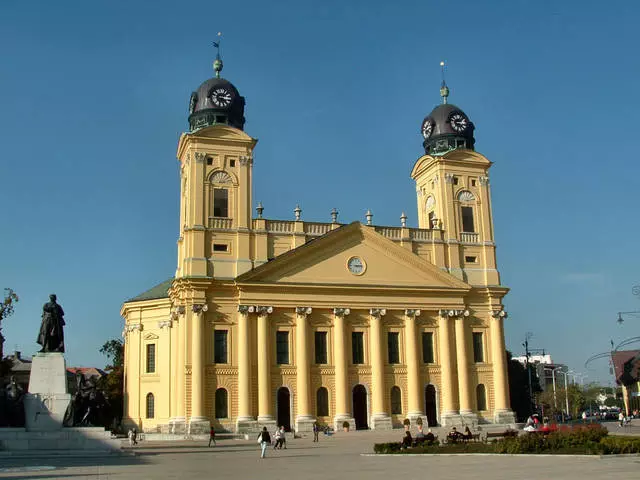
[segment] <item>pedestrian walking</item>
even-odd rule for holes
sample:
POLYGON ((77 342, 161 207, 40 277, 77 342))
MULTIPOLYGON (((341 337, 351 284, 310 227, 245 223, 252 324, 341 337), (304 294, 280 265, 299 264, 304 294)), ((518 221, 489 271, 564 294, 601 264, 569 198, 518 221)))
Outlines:
POLYGON ((622 427, 624 426, 624 421, 625 417, 622 411, 620 411, 618 418, 619 422, 619 426, 622 427))
POLYGON ((273 449, 282 448, 281 441, 281 432, 279 427, 277 427, 275 432, 274 433, 274 444, 273 449))
POLYGON ((285 450, 286 448, 287 450, 286 441, 286 435, 285 428, 286 427, 282 426, 280 428, 280 448, 281 450, 283 446, 285 450))
POLYGON ((319 427, 316 421, 313 425, 314 442, 318 442, 319 440, 319 427))
POLYGON ((261 457, 259 458, 265 458, 267 446, 270 445, 271 441, 270 435, 268 431, 267 432, 267 427, 263 427, 263 431, 259 434, 258 439, 258 443, 260 444, 261 448, 261 457))
POLYGON ((213 426, 211 426, 210 431, 209 445, 208 445, 210 448, 212 441, 215 447, 217 445, 215 439, 215 430, 213 426))
POLYGON ((129 444, 130 447, 133 447, 134 443, 133 434, 133 430, 131 429, 129 429, 127 436, 128 436, 129 444))

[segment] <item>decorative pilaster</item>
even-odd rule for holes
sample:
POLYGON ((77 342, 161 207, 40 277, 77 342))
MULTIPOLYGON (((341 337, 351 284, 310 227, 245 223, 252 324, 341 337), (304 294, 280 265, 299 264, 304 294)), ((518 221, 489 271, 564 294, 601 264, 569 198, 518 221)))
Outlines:
POLYGON ((345 317, 350 314, 350 308, 333 308, 334 322, 333 328, 334 338, 334 357, 335 379, 336 412, 334 418, 334 429, 337 431, 342 428, 342 423, 345 421, 349 422, 351 428, 355 430, 355 421, 351 415, 351 411, 349 407, 348 390, 347 361, 345 347, 346 336, 345 317))
POLYGON ((494 393, 494 423, 515 423, 515 416, 510 407, 508 384, 505 341, 504 334, 503 319, 507 317, 507 312, 501 309, 491 311, 490 329, 492 350, 491 348, 491 355, 493 367, 494 393))
POLYGON ((442 384, 442 396, 441 403, 442 407, 441 418, 441 424, 446 426, 460 423, 460 419, 457 407, 456 389, 454 383, 454 359, 452 354, 450 317, 456 316, 456 310, 439 310, 439 326, 440 360, 442 384))
POLYGON ((252 415, 251 402, 250 377, 251 372, 250 355, 250 341, 248 319, 249 313, 253 313, 255 310, 254 306, 238 305, 238 341, 238 415, 236 419, 236 427, 238 432, 251 430, 255 424, 255 420, 252 415))
POLYGON ((174 415, 170 420, 170 432, 173 434, 186 434, 185 382, 185 378, 184 374, 185 368, 186 336, 185 315, 186 309, 184 305, 178 305, 173 308, 172 314, 172 320, 177 322, 176 343, 176 350, 175 359, 171 362, 174 369, 175 388, 174 391, 174 415))
POLYGON ((299 432, 304 431, 308 432, 313 430, 313 425, 315 418, 311 412, 311 404, 309 395, 310 379, 310 355, 308 345, 308 327, 307 316, 312 313, 312 307, 296 307, 296 350, 297 382, 297 406, 296 429, 299 432))
POLYGON ((191 308, 192 312, 191 316, 192 330, 192 354, 191 363, 192 367, 191 386, 191 415, 189 421, 189 434, 204 434, 208 432, 210 427, 210 422, 204 411, 204 326, 204 314, 208 311, 208 307, 205 302, 204 304, 194 304, 191 308))
POLYGON ((270 426, 275 424, 272 408, 270 368, 271 363, 270 352, 270 346, 271 342, 269 334, 269 328, 268 315, 273 312, 273 307, 269 306, 256 306, 255 309, 258 316, 258 329, 257 336, 258 358, 258 424, 270 426))
POLYGON ((370 346, 371 358, 372 380, 372 405, 371 428, 375 430, 387 430, 392 428, 391 418, 385 410, 385 402, 384 361, 384 357, 382 345, 382 317, 387 314, 385 309, 373 308, 370 311, 370 346))
POLYGON ((420 386, 420 378, 419 359, 417 343, 417 333, 416 322, 421 313, 419 309, 405 309, 405 346, 407 370, 408 404, 408 417, 412 422, 416 419, 425 415, 421 406, 422 389, 420 386))

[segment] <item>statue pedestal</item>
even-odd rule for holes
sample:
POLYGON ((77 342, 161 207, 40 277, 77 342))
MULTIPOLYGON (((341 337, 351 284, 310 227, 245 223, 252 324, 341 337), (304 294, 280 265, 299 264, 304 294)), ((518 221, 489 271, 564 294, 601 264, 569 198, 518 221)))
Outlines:
POLYGON ((62 353, 39 353, 33 356, 28 392, 25 396, 25 418, 27 431, 56 431, 61 429, 65 412, 71 400, 67 387, 65 358, 62 353))

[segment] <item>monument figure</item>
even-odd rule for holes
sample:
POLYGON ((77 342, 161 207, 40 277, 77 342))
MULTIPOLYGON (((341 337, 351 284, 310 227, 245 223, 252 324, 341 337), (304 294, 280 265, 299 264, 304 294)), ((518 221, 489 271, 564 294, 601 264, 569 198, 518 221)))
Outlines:
POLYGON ((39 334, 36 342, 43 347, 39 353, 54 352, 64 353, 64 335, 63 328, 65 324, 64 319, 64 312, 61 306, 56 302, 57 298, 55 294, 49 295, 50 301, 43 305, 42 321, 39 334))
POLYGON ((0 393, 0 423, 0 427, 23 427, 25 423, 24 400, 24 391, 17 383, 14 376, 11 376, 10 383, 0 393))

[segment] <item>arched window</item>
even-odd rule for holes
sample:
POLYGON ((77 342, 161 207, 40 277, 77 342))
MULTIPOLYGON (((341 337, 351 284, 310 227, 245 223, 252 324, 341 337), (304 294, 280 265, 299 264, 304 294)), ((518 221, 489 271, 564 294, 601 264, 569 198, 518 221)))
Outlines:
POLYGON ((228 418, 228 393, 226 389, 222 388, 218 388, 215 393, 215 418, 228 418))
POLYGON ((462 190, 457 197, 461 204, 461 208, 462 232, 471 233, 475 233, 475 227, 473 207, 472 204, 475 204, 476 198, 473 193, 467 190, 462 190))
POLYGON ((329 416, 329 412, 328 391, 325 387, 320 387, 317 391, 317 411, 316 415, 319 417, 324 416, 329 416))
POLYGON ((154 396, 152 393, 148 393, 146 397, 146 418, 148 419, 152 419, 154 418, 155 410, 155 401, 154 396))
POLYGON ((477 405, 477 410, 480 411, 486 411, 487 409, 486 389, 484 385, 483 384, 479 384, 476 389, 477 405))
POLYGON ((402 410, 401 391, 399 387, 393 386, 391 389, 391 414, 401 414, 402 410))

